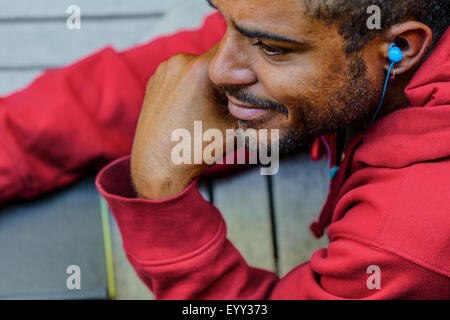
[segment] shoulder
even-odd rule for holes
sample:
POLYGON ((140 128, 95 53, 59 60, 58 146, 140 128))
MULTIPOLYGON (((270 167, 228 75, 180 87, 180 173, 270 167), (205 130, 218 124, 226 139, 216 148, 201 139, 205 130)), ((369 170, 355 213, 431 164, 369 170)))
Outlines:
POLYGON ((450 258, 448 254, 448 248, 450 244, 450 158, 445 160, 419 163, 407 167, 398 169, 372 168, 363 169, 353 177, 349 178, 351 185, 342 195, 335 209, 334 219, 328 230, 331 240, 343 236, 353 238, 397 255, 428 269, 446 276, 450 277, 450 258))

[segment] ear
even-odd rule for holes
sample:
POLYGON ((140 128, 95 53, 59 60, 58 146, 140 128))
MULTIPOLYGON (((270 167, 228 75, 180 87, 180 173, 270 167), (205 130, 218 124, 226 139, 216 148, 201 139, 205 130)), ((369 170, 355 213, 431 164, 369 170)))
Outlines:
POLYGON ((426 52, 427 49, 431 43, 433 34, 430 28, 426 25, 417 21, 408 21, 391 27, 387 33, 386 41, 383 45, 382 48, 383 55, 386 59, 385 68, 386 72, 389 68, 391 62, 388 58, 390 44, 395 43, 400 48, 404 56, 402 61, 394 65, 397 75, 404 73, 419 65, 426 52))

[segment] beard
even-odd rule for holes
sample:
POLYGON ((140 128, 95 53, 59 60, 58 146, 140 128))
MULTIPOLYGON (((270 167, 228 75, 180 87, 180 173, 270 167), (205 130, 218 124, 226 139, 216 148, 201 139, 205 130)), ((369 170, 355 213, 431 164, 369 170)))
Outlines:
MULTIPOLYGON (((297 152, 303 147, 311 145, 314 138, 327 134, 333 133, 348 125, 354 125, 360 129, 370 123, 372 112, 375 108, 382 89, 379 85, 373 84, 367 76, 367 69, 361 53, 357 53, 349 58, 349 70, 344 77, 343 85, 336 87, 328 96, 326 106, 322 109, 305 99, 301 99, 293 108, 297 111, 289 125, 280 128, 279 149, 280 157, 297 152), (318 110, 327 110, 322 113, 318 110)), ((289 116, 288 108, 284 105, 268 100, 256 97, 245 91, 246 87, 226 86, 221 88, 228 94, 241 101, 262 109, 275 110, 289 116)), ((265 120, 250 120, 246 121, 238 119, 239 127, 245 129, 260 128, 264 126, 265 120)), ((251 145, 246 142, 247 148, 253 148, 255 144, 251 145)), ((270 150, 270 143, 266 146, 270 150)))

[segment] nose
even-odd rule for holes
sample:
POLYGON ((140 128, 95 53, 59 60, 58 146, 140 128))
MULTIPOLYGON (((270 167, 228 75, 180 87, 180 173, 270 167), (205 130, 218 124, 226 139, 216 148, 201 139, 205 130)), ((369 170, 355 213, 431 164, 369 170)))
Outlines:
POLYGON ((212 82, 219 86, 251 85, 257 81, 256 74, 252 71, 251 66, 248 45, 236 36, 227 31, 227 32, 221 42, 215 56, 211 62, 209 68, 209 77, 212 82))

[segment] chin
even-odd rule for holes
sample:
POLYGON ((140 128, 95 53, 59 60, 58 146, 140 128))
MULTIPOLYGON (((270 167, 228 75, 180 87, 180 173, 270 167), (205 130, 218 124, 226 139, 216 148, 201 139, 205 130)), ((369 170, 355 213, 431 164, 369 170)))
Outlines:
POLYGON ((254 129, 258 130, 265 129, 269 130, 273 129, 277 129, 283 132, 285 128, 290 126, 286 123, 286 119, 284 122, 282 118, 282 117, 275 116, 271 116, 269 117, 264 117, 260 119, 250 120, 242 120, 238 119, 238 128, 243 130, 248 129, 254 129))
MULTIPOLYGON (((257 139, 257 143, 262 143, 270 149, 277 143, 277 151, 281 157, 287 156, 305 150, 305 147, 310 146, 314 138, 304 134, 303 129, 285 123, 281 127, 279 123, 275 124, 267 122, 255 123, 250 123, 246 121, 238 127, 244 131, 251 129, 256 131, 257 139), (266 134, 262 135, 261 133, 263 129, 267 129, 266 134), (275 128, 278 132, 278 135, 273 136, 275 128), (274 138, 276 138, 274 142, 274 138)), ((255 150, 256 144, 246 143, 247 148, 255 150)))

